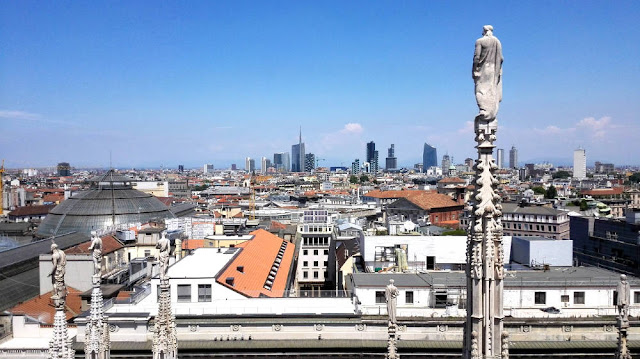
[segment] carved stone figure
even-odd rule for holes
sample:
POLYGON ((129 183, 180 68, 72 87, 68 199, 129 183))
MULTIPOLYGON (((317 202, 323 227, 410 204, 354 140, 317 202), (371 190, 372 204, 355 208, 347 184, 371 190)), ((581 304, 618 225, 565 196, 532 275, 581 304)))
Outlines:
POLYGON ((52 279, 53 293, 52 298, 60 300, 64 300, 66 297, 66 290, 64 278, 66 270, 66 255, 63 251, 58 248, 57 244, 52 243, 51 247, 52 253, 52 263, 53 265, 51 273, 49 275, 52 279))
POLYGON ((101 273, 102 255, 102 242, 101 238, 97 235, 96 231, 91 231, 92 239, 91 246, 87 249, 92 250, 92 255, 94 266, 94 276, 100 277, 101 273))
POLYGON ((483 36, 476 41, 474 54, 472 76, 475 83, 475 93, 476 99, 479 109, 479 113, 478 117, 487 121, 493 121, 497 116, 499 103, 502 99, 502 66, 503 60, 501 43, 493 34, 493 28, 490 24, 483 27, 483 36))
POLYGON ((161 237, 158 241, 156 247, 159 251, 159 255, 158 258, 160 266, 160 281, 168 279, 167 275, 169 264, 169 253, 170 243, 166 236, 166 232, 163 232, 161 237))
POLYGON ((622 274, 620 276, 620 281, 617 286, 617 305, 619 316, 622 320, 624 322, 628 321, 629 308, 630 298, 630 286, 627 280, 626 275, 622 274))
POLYGON ((389 318, 389 324, 397 324, 396 316, 397 298, 399 292, 397 288, 394 284, 394 279, 389 280, 390 284, 386 286, 385 297, 387 306, 387 310, 389 318))

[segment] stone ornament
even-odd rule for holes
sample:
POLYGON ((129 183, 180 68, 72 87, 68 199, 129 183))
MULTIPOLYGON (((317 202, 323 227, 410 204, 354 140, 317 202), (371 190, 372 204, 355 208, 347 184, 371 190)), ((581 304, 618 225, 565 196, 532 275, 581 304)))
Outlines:
POLYGON ((231 327, 232 331, 239 331, 241 327, 242 326, 235 324, 237 325, 232 325, 231 327))
POLYGON ((273 330, 276 331, 281 331, 282 329, 282 325, 280 324, 274 324, 272 327, 273 330))
POLYGON ((446 332, 448 330, 448 326, 446 325, 438 325, 438 331, 441 332, 446 332))
POLYGON ((57 309, 58 308, 64 308, 67 292, 64 278, 66 271, 66 255, 63 251, 59 249, 56 243, 52 243, 51 247, 52 255, 52 270, 49 276, 51 277, 53 290, 52 298, 57 309))
POLYGON ((156 249, 159 249, 158 259, 160 267, 160 281, 168 279, 167 275, 169 264, 169 251, 170 243, 166 236, 166 231, 163 231, 161 237, 158 241, 156 245, 156 249))
POLYGON ((396 314, 397 306, 397 299, 399 292, 397 288, 394 284, 394 280, 390 279, 385 291, 385 298, 387 306, 387 311, 389 319, 389 325, 393 325, 397 324, 396 314))
POLYGON ((324 329, 324 325, 322 324, 315 324, 315 326, 314 326, 316 331, 322 331, 324 329))
POLYGON ((366 325, 361 323, 356 325, 356 330, 359 331, 365 331, 366 327, 366 325))
POLYGON ((198 330, 198 326, 196 325, 189 325, 189 331, 194 332, 196 332, 198 330))
POLYGON ((103 245, 101 238, 98 236, 96 231, 91 231, 92 238, 91 239, 91 246, 87 249, 92 251, 92 257, 94 266, 94 270, 93 274, 95 279, 96 277, 99 281, 101 275, 102 257, 103 257, 102 250, 103 245))

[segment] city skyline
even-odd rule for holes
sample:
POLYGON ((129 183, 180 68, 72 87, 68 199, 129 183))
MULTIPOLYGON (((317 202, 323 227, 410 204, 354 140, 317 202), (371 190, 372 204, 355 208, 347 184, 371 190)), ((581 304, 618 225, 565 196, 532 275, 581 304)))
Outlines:
POLYGON ((469 66, 470 48, 485 24, 491 24, 506 48, 504 70, 509 75, 501 108, 498 147, 507 148, 517 142, 522 163, 562 159, 570 165, 572 151, 580 145, 589 152, 589 165, 596 161, 635 166, 639 162, 628 149, 640 139, 638 123, 640 70, 636 63, 640 53, 636 21, 640 6, 637 2, 609 2, 529 4, 439 3, 295 3, 253 4, 250 11, 241 3, 154 4, 147 1, 115 7, 103 2, 88 6, 71 2, 64 7, 27 1, 6 4, 0 17, 3 28, 0 37, 3 45, 0 98, 0 126, 5 134, 0 140, 7 168, 51 167, 64 160, 75 167, 109 167, 110 158, 115 168, 198 166, 209 162, 222 169, 247 157, 258 158, 288 151, 299 135, 291 128, 306 127, 302 142, 327 164, 348 166, 354 158, 362 158, 362 149, 371 139, 384 148, 393 143, 400 168, 420 162, 424 141, 460 160, 471 155, 474 112, 469 66))

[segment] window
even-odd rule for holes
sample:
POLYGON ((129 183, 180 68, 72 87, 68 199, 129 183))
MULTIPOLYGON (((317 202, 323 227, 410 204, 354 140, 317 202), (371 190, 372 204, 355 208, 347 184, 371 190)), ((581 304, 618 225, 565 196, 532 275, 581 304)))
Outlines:
POLYGON ((569 303, 569 295, 561 295, 561 302, 564 303, 569 303))
POLYGON ((414 302, 414 295, 413 291, 406 291, 405 296, 405 303, 408 304, 413 304, 414 302))
POLYGON ((329 251, 328 250, 324 250, 324 255, 328 255, 329 253, 329 251))
POLYGON ((308 255, 308 250, 306 249, 303 250, 303 255, 308 255))
POLYGON ((307 271, 303 271, 303 278, 307 279, 308 277, 308 272, 307 271))
POLYGON ((303 267, 308 267, 308 261, 303 261, 303 267))
POLYGON ((211 284, 199 284, 198 287, 198 302, 211 302, 212 299, 211 284))
POLYGON ((317 261, 312 262, 314 263, 314 267, 318 267, 318 263, 320 262, 317 261))
POLYGON ((385 291, 376 291, 375 294, 375 303, 378 304, 382 304, 386 303, 385 291))
POLYGON ((318 279, 319 277, 319 273, 318 271, 314 271, 313 273, 314 279, 318 279))
POLYGON ((429 270, 434 270, 435 268, 435 256, 427 256, 426 261, 426 269, 429 270))
POLYGON ((144 256, 146 257, 150 257, 151 255, 151 251, 149 250, 145 250, 144 252, 144 256))
POLYGON ((328 261, 324 261, 323 263, 324 267, 328 267, 328 261))
POLYGON ((190 302, 191 300, 191 285, 189 284, 184 284, 180 285, 181 284, 177 285, 177 301, 180 302, 190 302))
POLYGON ((640 303, 640 291, 634 291, 634 303, 640 303))
POLYGON ((585 304, 585 292, 574 292, 574 304, 585 304))
POLYGON ((318 255, 318 250, 316 250, 318 249, 314 250, 314 255, 318 255))
POLYGON ((534 295, 534 303, 537 304, 546 304, 546 292, 535 292, 534 295))

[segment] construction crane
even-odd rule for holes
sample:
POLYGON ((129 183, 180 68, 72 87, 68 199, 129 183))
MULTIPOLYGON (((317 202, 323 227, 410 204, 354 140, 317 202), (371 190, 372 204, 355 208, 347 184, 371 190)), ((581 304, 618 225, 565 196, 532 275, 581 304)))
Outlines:
POLYGON ((2 215, 3 214, 4 198, 3 184, 3 180, 2 178, 5 171, 4 164, 4 158, 2 161, 2 165, 0 168, 0 215, 2 215))

